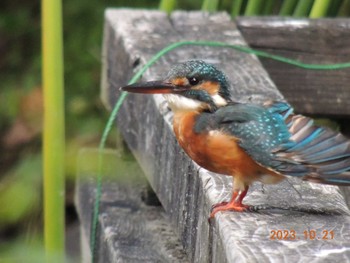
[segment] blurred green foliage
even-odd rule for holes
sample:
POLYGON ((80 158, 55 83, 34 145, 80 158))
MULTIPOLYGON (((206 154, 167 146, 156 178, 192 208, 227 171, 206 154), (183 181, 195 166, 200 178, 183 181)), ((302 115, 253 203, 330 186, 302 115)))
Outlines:
MULTIPOLYGON (((29 128, 38 123, 32 123, 26 112, 31 111, 31 106, 23 102, 24 98, 30 95, 36 88, 41 87, 41 27, 40 1, 20 0, 2 0, 0 4, 0 77, 1 81, 0 112, 0 134, 1 138, 0 149, 3 153, 0 157, 1 170, 0 179, 0 204, 7 204, 0 207, 0 240, 5 239, 4 246, 0 246, 0 257, 2 261, 5 250, 17 251, 18 247, 23 247, 24 238, 19 238, 21 244, 12 249, 6 241, 18 240, 17 235, 30 232, 35 232, 41 228, 42 185, 42 163, 40 151, 41 133, 37 132, 25 140, 10 147, 3 142, 8 134, 12 134, 12 139, 18 135, 12 127, 19 127, 20 132, 27 133, 29 128), (28 128, 21 130, 22 125, 28 128)), ((158 8, 160 0, 143 0, 129 1, 125 0, 85 1, 66 1, 63 4, 65 99, 66 121, 66 170, 68 189, 73 189, 72 185, 77 171, 77 157, 79 150, 83 147, 97 147, 100 137, 108 116, 99 99, 101 60, 101 51, 104 16, 104 11, 106 7, 158 8)), ((201 1, 184 1, 180 5, 186 9, 200 9, 201 1)), ((68 198, 66 202, 72 202, 72 198, 68 198)), ((40 115, 35 109, 33 114, 40 115)))
MULTIPOLYGON (((30 233, 40 233, 41 226, 42 200, 42 161, 40 151, 41 132, 36 132, 22 143, 18 143, 24 135, 33 125, 25 112, 31 111, 40 116, 36 110, 32 111, 32 105, 22 100, 41 85, 41 58, 40 1, 18 0, 2 0, 0 4, 0 77, 2 81, 0 101, 0 149, 2 153, 0 157, 1 168, 0 181, 0 232, 0 261, 11 255, 18 255, 15 251, 24 247, 26 238, 16 236, 26 236, 30 233), (11 146, 5 141, 12 137, 11 146), (9 241, 17 241, 13 247, 9 241), (9 254, 5 251, 15 252, 9 254)), ((104 109, 99 98, 100 76, 101 67, 100 58, 102 40, 104 13, 105 8, 122 6, 137 7, 158 8, 159 0, 139 1, 76 1, 63 1, 64 41, 66 133, 67 140, 66 151, 66 169, 68 189, 73 189, 70 185, 74 184, 78 150, 84 146, 97 147, 108 114, 104 109)), ((34 99, 35 104, 41 99, 34 99)), ((71 198, 67 202, 73 202, 71 198)))
POLYGON ((8 224, 18 223, 22 218, 29 215, 34 211, 38 210, 41 206, 40 201, 41 179, 42 175, 41 170, 42 163, 41 154, 34 153, 27 158, 22 159, 19 163, 10 170, 5 177, 2 178, 2 182, 0 185, 0 198, 2 205, 0 212, 0 228, 8 224))

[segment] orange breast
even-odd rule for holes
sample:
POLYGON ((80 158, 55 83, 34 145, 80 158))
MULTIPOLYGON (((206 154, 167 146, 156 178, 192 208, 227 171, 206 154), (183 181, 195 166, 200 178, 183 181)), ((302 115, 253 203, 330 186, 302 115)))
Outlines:
POLYGON ((231 135, 218 131, 214 131, 199 133, 195 133, 193 129, 198 112, 179 112, 174 114, 174 131, 179 143, 188 155, 197 163, 206 169, 216 173, 244 177, 247 183, 257 180, 264 174, 268 174, 278 176, 277 174, 263 167, 254 161, 238 144, 238 139, 231 135))

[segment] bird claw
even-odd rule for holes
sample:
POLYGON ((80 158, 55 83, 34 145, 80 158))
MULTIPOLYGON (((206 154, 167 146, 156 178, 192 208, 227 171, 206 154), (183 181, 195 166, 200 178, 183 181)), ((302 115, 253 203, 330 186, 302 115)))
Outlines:
POLYGON ((215 208, 223 206, 225 206, 230 202, 225 202, 227 201, 223 202, 222 202, 215 204, 211 207, 211 211, 213 211, 215 208))
POLYGON ((212 206, 210 215, 209 220, 213 218, 217 212, 224 211, 233 211, 240 212, 249 211, 251 210, 251 206, 242 204, 243 203, 235 202, 222 202, 212 206))

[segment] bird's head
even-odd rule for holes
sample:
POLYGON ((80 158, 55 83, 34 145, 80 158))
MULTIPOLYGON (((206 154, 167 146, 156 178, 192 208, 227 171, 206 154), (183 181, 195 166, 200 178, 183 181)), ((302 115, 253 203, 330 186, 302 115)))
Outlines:
POLYGON ((168 103, 170 108, 174 111, 183 111, 204 110, 215 111, 218 107, 225 106, 230 100, 230 96, 227 79, 224 73, 219 70, 213 65, 200 60, 192 60, 175 65, 169 72, 166 78, 160 81, 153 81, 142 83, 138 83, 126 86, 120 89, 128 92, 150 94, 163 94, 168 103))

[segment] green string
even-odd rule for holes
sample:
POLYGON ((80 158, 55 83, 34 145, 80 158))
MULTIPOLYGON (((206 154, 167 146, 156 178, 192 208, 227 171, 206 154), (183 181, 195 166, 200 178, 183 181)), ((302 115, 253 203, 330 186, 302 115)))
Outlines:
MULTIPOLYGON (((123 91, 120 96, 111 113, 106 125, 101 138, 98 149, 99 150, 98 157, 98 170, 96 186, 96 192, 94 205, 93 212, 93 216, 91 224, 90 245, 92 260, 91 262, 94 263, 96 258, 96 237, 98 222, 98 217, 100 209, 100 202, 102 191, 102 167, 103 163, 102 152, 104 150, 109 133, 112 128, 115 119, 120 108, 128 93, 123 91)), ((150 66, 156 62, 160 57, 166 53, 159 52, 136 73, 128 83, 128 84, 132 84, 136 82, 150 66)))
MULTIPOLYGON (((131 79, 128 84, 132 84, 139 80, 139 78, 143 75, 145 71, 163 56, 174 49, 184 46, 203 46, 227 48, 231 48, 245 53, 257 55, 257 56, 271 59, 305 69, 318 70, 332 70, 348 68, 350 67, 350 62, 333 64, 309 64, 277 55, 274 55, 266 52, 253 49, 248 47, 212 41, 182 41, 171 44, 164 48, 151 58, 131 79)), ((93 217, 91 227, 90 243, 92 254, 92 262, 94 263, 96 259, 96 235, 98 223, 98 217, 100 210, 100 200, 102 192, 102 162, 103 164, 102 152, 105 146, 108 135, 114 123, 115 118, 127 95, 127 92, 122 92, 116 104, 113 109, 103 132, 99 146, 98 165, 98 170, 96 186, 96 193, 93 211, 93 217)))

